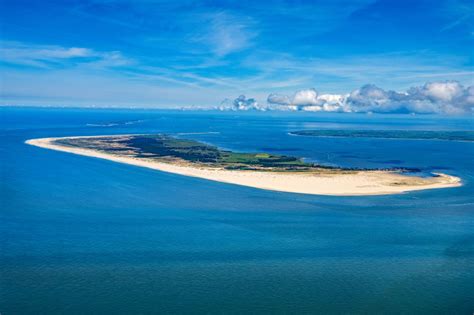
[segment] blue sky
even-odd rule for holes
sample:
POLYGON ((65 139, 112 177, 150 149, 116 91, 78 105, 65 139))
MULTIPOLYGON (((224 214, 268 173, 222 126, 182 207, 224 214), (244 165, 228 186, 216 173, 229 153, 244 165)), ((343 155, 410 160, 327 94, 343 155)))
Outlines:
POLYGON ((44 1, 2 0, 1 5, 1 84, 2 104, 33 105, 106 106, 166 107, 183 106, 217 106, 225 98, 232 99, 242 94, 264 103, 270 93, 291 94, 300 89, 314 88, 321 93, 346 94, 367 84, 374 84, 384 89, 403 90, 435 81, 455 80, 466 86, 474 84, 474 8, 472 0, 426 1, 409 0, 375 1, 364 0, 342 1, 178 1, 144 0, 44 1))

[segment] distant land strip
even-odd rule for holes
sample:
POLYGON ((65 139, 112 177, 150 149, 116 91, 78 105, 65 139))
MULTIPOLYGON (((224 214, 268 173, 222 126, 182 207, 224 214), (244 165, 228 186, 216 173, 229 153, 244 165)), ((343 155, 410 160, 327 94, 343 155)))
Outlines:
POLYGON ((324 137, 358 138, 381 138, 386 139, 419 140, 431 140, 454 141, 459 141, 474 142, 474 131, 442 131, 400 130, 301 130, 299 131, 293 131, 288 134, 299 136, 324 137))

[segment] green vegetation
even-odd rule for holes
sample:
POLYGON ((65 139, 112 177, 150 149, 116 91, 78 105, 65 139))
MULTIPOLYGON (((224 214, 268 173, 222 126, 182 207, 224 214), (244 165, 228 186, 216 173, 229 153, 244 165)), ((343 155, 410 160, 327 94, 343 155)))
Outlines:
POLYGON ((213 167, 220 167, 228 169, 253 170, 300 171, 305 171, 317 168, 331 168, 304 162, 299 158, 282 155, 276 155, 265 153, 241 153, 218 149, 217 147, 196 141, 176 138, 165 135, 137 135, 133 136, 115 136, 83 138, 72 138, 56 140, 57 144, 92 149, 114 154, 133 156, 139 158, 147 158, 167 160, 176 160, 202 164, 213 167))
POLYGON ((435 140, 458 141, 474 141, 474 131, 420 131, 416 130, 412 131, 408 130, 305 130, 301 131, 290 132, 292 135, 322 137, 337 137, 360 138, 375 138, 398 139, 425 140, 435 140))
MULTIPOLYGON (((138 158, 155 159, 162 162, 179 163, 190 163, 208 167, 223 168, 233 170, 289 171, 294 172, 348 172, 366 170, 370 169, 355 169, 334 167, 305 162, 300 158, 283 155, 276 155, 263 152, 251 153, 242 153, 223 150, 211 145, 192 140, 176 138, 168 135, 159 134, 155 135, 127 135, 109 136, 64 138, 53 141, 60 145, 90 149, 121 156, 128 156, 138 158)), ((388 169, 377 169, 404 172, 416 172, 420 169, 408 168, 392 168, 388 169)), ((302 135, 312 135, 313 131, 296 132, 302 135)))

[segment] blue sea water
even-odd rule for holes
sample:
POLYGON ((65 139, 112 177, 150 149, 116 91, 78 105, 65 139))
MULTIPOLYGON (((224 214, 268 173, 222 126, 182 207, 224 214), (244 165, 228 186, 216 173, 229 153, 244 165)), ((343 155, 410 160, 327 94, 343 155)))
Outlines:
POLYGON ((474 143, 452 141, 297 137, 287 134, 291 131, 306 129, 474 130, 472 117, 458 117, 293 113, 238 113, 46 108, 0 108, 0 160, 1 166, 0 207, 0 314, 223 314, 264 313, 289 314, 473 314, 474 307, 474 143), (351 167, 414 167, 426 172, 440 171, 461 177, 465 185, 459 188, 422 191, 390 196, 338 197, 280 193, 208 181, 25 145, 24 140, 40 137, 132 133, 167 133, 206 142, 232 150, 257 152, 261 151, 298 156, 324 164, 351 167))

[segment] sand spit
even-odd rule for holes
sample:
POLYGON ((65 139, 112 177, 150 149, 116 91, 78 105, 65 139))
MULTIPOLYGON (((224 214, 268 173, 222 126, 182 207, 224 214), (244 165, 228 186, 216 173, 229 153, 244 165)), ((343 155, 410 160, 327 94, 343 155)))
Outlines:
MULTIPOLYGON (((460 178, 445 174, 437 173, 438 176, 426 178, 404 175, 388 171, 362 171, 341 173, 323 174, 235 170, 199 167, 189 164, 168 163, 155 160, 112 154, 90 149, 78 148, 56 144, 54 141, 62 138, 42 138, 25 141, 29 145, 86 156, 104 159, 166 172, 221 182, 268 190, 296 193, 308 194, 342 196, 352 196, 375 195, 395 194, 418 190, 448 188, 461 186, 460 178)), ((87 138, 85 137, 66 137, 70 138, 87 138)))

